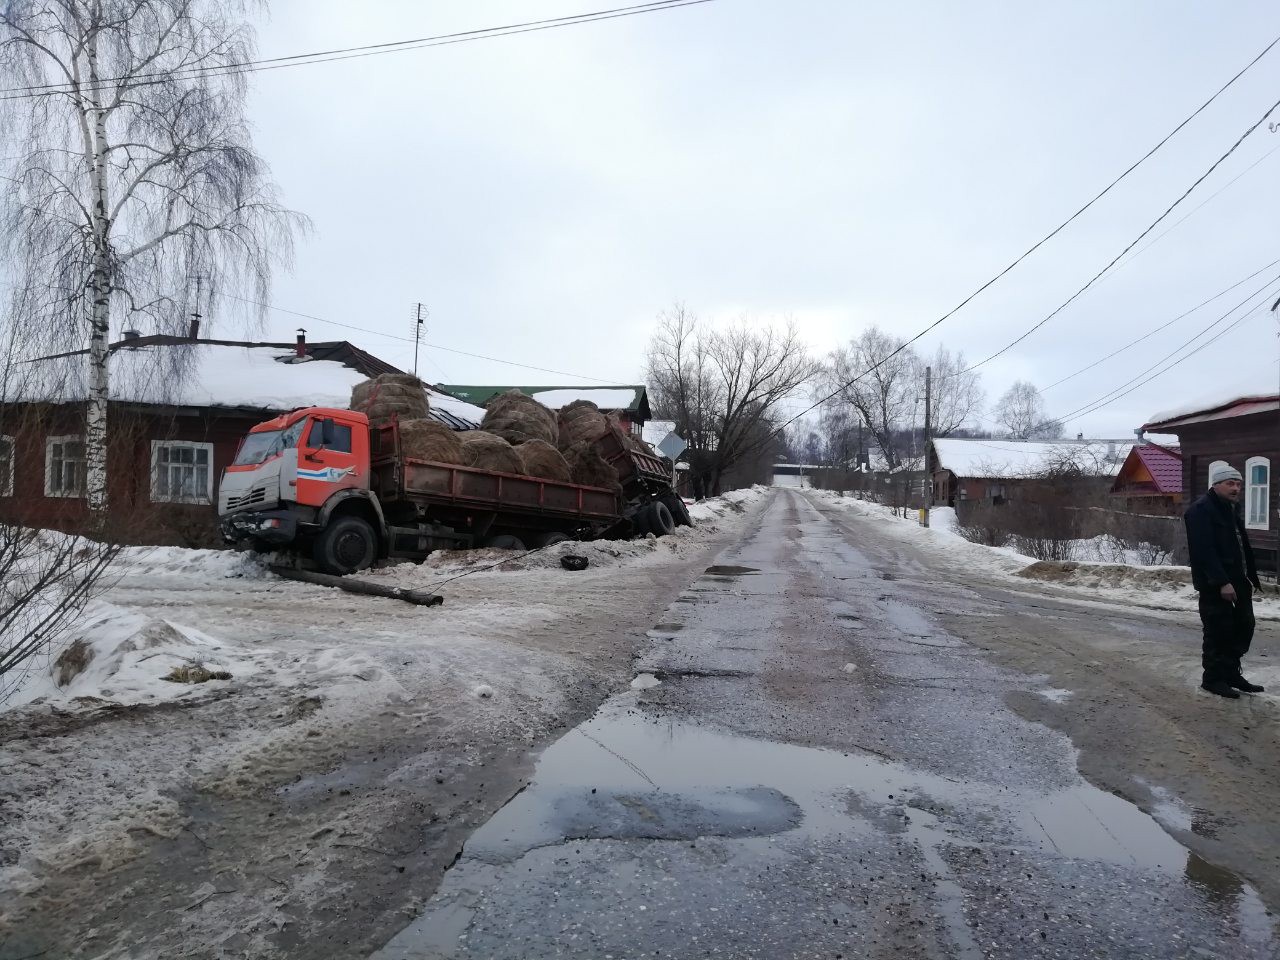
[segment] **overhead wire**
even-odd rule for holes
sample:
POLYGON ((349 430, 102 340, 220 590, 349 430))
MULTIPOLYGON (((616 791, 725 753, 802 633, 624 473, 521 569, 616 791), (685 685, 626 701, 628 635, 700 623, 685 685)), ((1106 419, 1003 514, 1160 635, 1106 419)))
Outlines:
POLYGON ((1280 107, 1280 100, 1277 100, 1252 124, 1242 133, 1226 152, 1215 161, 1163 212, 1110 262, 1060 305, 1017 337, 992 354, 960 373, 966 373, 979 368, 1002 355, 1026 339, 1059 314, 1089 289, 1122 258, 1148 235, 1227 159, 1233 154, 1246 139, 1280 107))
MULTIPOLYGON (((266 302, 224 293, 221 296, 248 304, 345 329, 409 343, 415 343, 414 338, 358 326, 282 307, 266 302)), ((603 379, 504 359, 448 347, 425 340, 418 340, 421 345, 446 352, 516 367, 604 384, 617 385, 620 381, 603 379)))
MULTIPOLYGON (((1106 195, 1213 103, 1280 43, 1278 35, 1259 53, 1141 157, 1074 213, 999 272, 980 286, 950 310, 905 341, 886 356, 782 423, 767 435, 749 446, 730 462, 735 462, 759 449, 779 435, 789 426, 813 410, 834 399, 851 386, 905 350, 954 315, 976 297, 1005 276, 1045 243, 1054 237, 1106 195)), ((1116 258, 1120 259, 1149 233, 1237 148, 1243 141, 1280 106, 1279 100, 1234 143, 1232 147, 1191 186, 1175 203, 1116 258)), ((1064 308, 1065 304, 1030 330, 986 359, 962 372, 967 372, 990 361, 1023 340, 1064 308)), ((1072 301, 1096 281, 1096 277, 1073 296, 1072 301)), ((1098 276, 1115 264, 1114 259, 1098 276)))
POLYGON ((230 76, 348 60, 542 31, 666 11, 711 2, 715 0, 658 0, 652 2, 612 8, 565 16, 411 39, 255 60, 227 63, 209 67, 191 67, 131 76, 119 76, 79 85, 63 82, 0 89, 0 101, 72 94, 80 92, 94 93, 121 84, 137 87, 165 83, 175 78, 185 79, 230 76))

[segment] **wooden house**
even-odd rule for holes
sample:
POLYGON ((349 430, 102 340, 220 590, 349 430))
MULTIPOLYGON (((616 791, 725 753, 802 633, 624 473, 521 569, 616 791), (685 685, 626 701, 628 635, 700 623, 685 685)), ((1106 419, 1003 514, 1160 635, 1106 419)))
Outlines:
POLYGON ((1111 488, 1112 497, 1123 504, 1126 512, 1149 515, 1179 515, 1184 508, 1184 484, 1182 455, 1177 447, 1148 443, 1134 445, 1122 464, 1111 488))
MULTIPOLYGON (((216 545, 216 484, 250 426, 299 407, 318 405, 347 407, 355 383, 396 368, 347 342, 267 343, 152 336, 127 338, 111 345, 107 468, 108 518, 113 536, 130 543, 216 545)), ((84 432, 87 358, 83 351, 29 361, 5 384, 0 401, 0 519, 35 527, 80 530, 88 518, 84 432)), ((432 395, 432 415, 455 429, 477 426, 480 411, 451 397, 432 395)))
POLYGON ((1213 461, 1224 460, 1240 471, 1245 483, 1243 505, 1245 524, 1260 567, 1275 574, 1280 547, 1280 489, 1273 479, 1273 468, 1280 460, 1280 389, 1274 365, 1253 381, 1240 381, 1213 394, 1152 416, 1141 429, 1145 433, 1176 435, 1182 456, 1183 486, 1189 501, 1208 488, 1208 468, 1213 461))

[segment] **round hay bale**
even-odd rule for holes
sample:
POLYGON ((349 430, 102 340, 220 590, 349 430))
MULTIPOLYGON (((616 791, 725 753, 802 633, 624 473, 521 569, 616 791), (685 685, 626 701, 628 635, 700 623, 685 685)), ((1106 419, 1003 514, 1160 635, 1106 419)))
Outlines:
POLYGON ((412 417, 419 419, 427 415, 428 403, 424 384, 417 377, 407 374, 388 373, 360 383, 353 387, 350 408, 368 413, 369 407, 380 404, 390 403, 402 406, 414 412, 412 417))
POLYGON ((555 413, 537 401, 514 389, 490 399, 486 406, 486 412, 481 424, 481 429, 503 437, 514 444, 538 438, 554 445, 558 436, 558 425, 555 413))
POLYGON ((563 454, 570 470, 573 483, 607 488, 620 493, 621 487, 615 471, 603 458, 592 443, 584 442, 570 446, 563 454))
POLYGON ((515 449, 507 441, 489 432, 473 430, 457 434, 461 444, 462 464, 480 469, 516 474, 523 474, 523 464, 515 449))
POLYGON ((553 418, 549 420, 525 411, 509 408, 506 412, 497 416, 486 415, 482 423, 482 429, 502 438, 511 444, 516 445, 533 440, 539 440, 555 445, 559 431, 553 418))
POLYGON ((585 411, 562 420, 559 426, 559 448, 566 449, 576 443, 587 443, 601 438, 609 428, 608 421, 604 419, 604 413, 585 411))
POLYGON ((560 408, 558 414, 560 420, 573 419, 585 415, 600 414, 599 407, 592 401, 581 399, 572 402, 560 408))
POLYGON ((442 424, 430 419, 407 419, 400 422, 401 445, 404 456, 412 458, 450 464, 460 464, 464 463, 462 447, 457 434, 442 424))
POLYGON ((568 464, 562 454, 552 444, 539 440, 531 440, 523 443, 515 448, 523 466, 522 473, 527 476, 563 482, 569 482, 571 475, 568 464))
POLYGON ((382 423, 395 416, 402 420, 419 420, 427 417, 427 407, 425 402, 417 404, 409 402, 393 401, 375 402, 359 411, 366 414, 372 424, 382 423))

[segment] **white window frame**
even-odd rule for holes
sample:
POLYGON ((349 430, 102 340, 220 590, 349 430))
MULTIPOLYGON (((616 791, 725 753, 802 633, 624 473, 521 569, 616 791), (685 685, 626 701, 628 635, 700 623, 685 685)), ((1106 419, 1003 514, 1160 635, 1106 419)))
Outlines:
POLYGON ((211 504, 213 500, 214 449, 213 443, 179 440, 152 440, 151 446, 150 500, 159 503, 211 504), (163 495, 158 492, 158 481, 160 469, 159 452, 163 448, 181 448, 207 451, 206 488, 203 493, 190 497, 163 495))
POLYGON ((16 444, 14 436, 0 435, 0 447, 8 447, 8 474, 6 482, 0 485, 0 497, 8 497, 13 495, 14 485, 14 478, 16 467, 16 444))
POLYGON ((1269 458, 1261 456, 1248 458, 1245 467, 1245 524, 1247 529, 1264 530, 1270 529, 1270 500, 1271 466, 1269 458), (1266 482, 1258 485, 1252 481, 1253 467, 1264 466, 1266 470, 1266 482), (1261 520, 1255 519, 1253 512, 1255 490, 1261 490, 1261 520))
POLYGON ((82 499, 86 496, 87 478, 87 445, 86 438, 82 435, 61 435, 46 437, 46 449, 44 483, 44 493, 46 497, 75 499, 82 499), (54 445, 70 442, 80 443, 85 448, 85 458, 81 461, 73 462, 84 462, 83 487, 77 491, 54 491, 51 487, 52 469, 54 458, 54 445))

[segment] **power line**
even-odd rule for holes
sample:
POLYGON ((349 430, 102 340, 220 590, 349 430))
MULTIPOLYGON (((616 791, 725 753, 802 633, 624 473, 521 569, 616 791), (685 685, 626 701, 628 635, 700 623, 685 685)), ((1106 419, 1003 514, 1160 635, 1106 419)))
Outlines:
MULTIPOLYGON (((1162 139, 1083 206, 993 277, 980 286, 949 311, 928 325, 889 354, 783 423, 756 443, 750 445, 730 463, 750 454, 775 438, 789 426, 813 410, 835 398, 843 391, 886 363, 947 320, 980 294, 1002 278, 1096 203, 1168 142, 1280 43, 1279 35, 1162 139)), ((1256 123, 1237 142, 1201 179, 1208 176, 1241 142, 1279 106, 1279 101, 1256 123)), ((1046 322, 1047 318, 1035 328, 970 369, 980 366, 1007 350, 1046 322)), ((1121 257, 1157 225, 1186 195, 1185 193, 1168 211, 1121 253, 1121 257)), ((1188 195, 1200 181, 1187 191, 1188 195)))
POLYGON ((980 367, 1002 355, 1045 325, 1083 294, 1121 259, 1149 234, 1227 159, 1231 156, 1246 139, 1280 107, 1279 99, 1256 121, 1246 129, 1225 153, 1221 156, 1182 193, 1172 204, 1101 270, 1054 310, 1014 339, 989 356, 961 372, 967 373, 980 367))
MULTIPOLYGON (((657 0, 651 2, 547 19, 523 22, 424 37, 255 60, 226 63, 211 67, 190 67, 172 71, 115 77, 79 86, 79 92, 96 92, 126 82, 131 88, 167 82, 175 78, 197 78, 226 76, 361 58, 554 29, 658 12, 707 3, 714 0, 657 0)), ((78 88, 67 82, 0 89, 0 101, 76 93, 78 88)))
MULTIPOLYGON (((383 337, 407 343, 414 343, 412 338, 357 326, 251 299, 222 292, 221 296, 241 302, 302 318, 354 331, 383 337)), ((421 344, 431 348, 464 356, 536 371, 612 385, 619 384, 618 380, 609 380, 542 367, 452 348, 422 340, 421 344)))
POLYGON ((1187 317, 1262 273, 1280 264, 1280 260, 1275 260, 1181 314, 1151 330, 1110 353, 1037 391, 1042 395, 1046 392, 1115 357, 1187 317))

